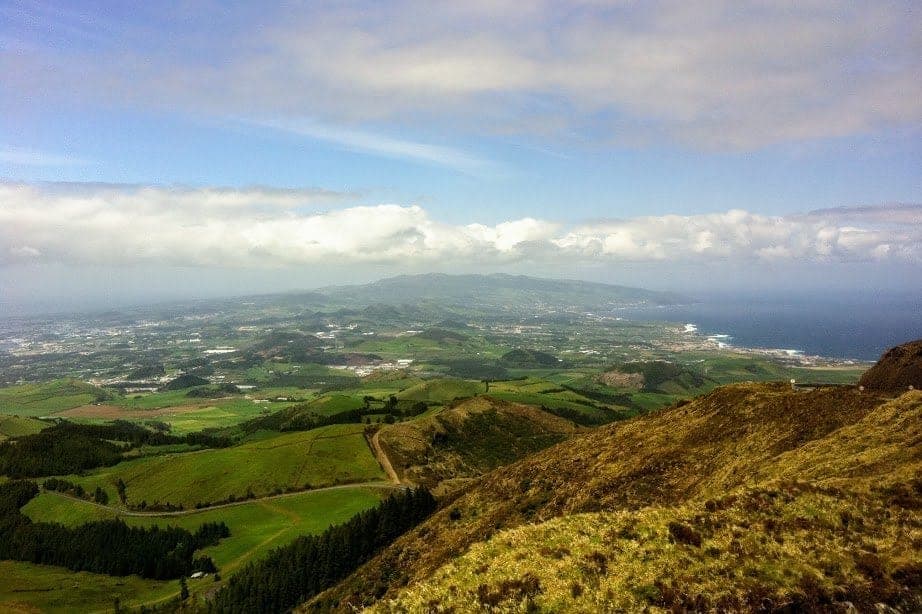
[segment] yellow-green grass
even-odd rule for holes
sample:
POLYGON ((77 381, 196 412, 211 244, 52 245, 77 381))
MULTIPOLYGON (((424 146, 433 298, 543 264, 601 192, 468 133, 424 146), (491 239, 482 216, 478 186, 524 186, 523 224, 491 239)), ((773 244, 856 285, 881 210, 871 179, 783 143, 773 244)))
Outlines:
POLYGON ((59 414, 71 421, 90 423, 103 423, 118 419, 141 423, 152 421, 163 422, 169 424, 174 434, 183 434, 200 431, 207 428, 223 428, 230 427, 268 412, 276 411, 290 406, 294 403, 255 403, 252 399, 242 398, 217 399, 210 401, 177 396, 173 393, 162 393, 167 398, 151 402, 151 407, 128 407, 123 404, 118 406, 110 405, 80 408, 78 416, 71 413, 59 414), (162 405, 168 401, 173 405, 162 405))
POLYGON ((454 379, 437 379, 424 381, 397 394, 398 399, 416 401, 422 401, 430 403, 445 403, 455 399, 475 396, 483 392, 485 388, 482 383, 474 381, 454 379))
POLYGON ((307 403, 308 411, 323 415, 328 415, 362 408, 364 404, 362 397, 364 395, 354 395, 337 393, 323 395, 307 403))
POLYGON ((231 497, 242 498, 249 492, 258 497, 290 489, 314 488, 336 484, 367 482, 386 478, 364 439, 363 424, 345 424, 328 426, 304 432, 288 433, 247 442, 235 447, 129 460, 112 467, 97 470, 86 476, 69 478, 91 492, 98 486, 108 492, 111 501, 117 501, 115 486, 119 478, 127 485, 127 496, 131 505, 165 503, 193 507, 198 503, 210 503, 223 501, 231 497))
POLYGON ((51 425, 46 422, 27 417, 0 415, 0 441, 13 437, 17 437, 37 433, 51 425))
MULTIPOLYGON (((127 523, 136 526, 179 526, 193 531, 204 522, 225 521, 232 534, 217 545, 202 550, 199 554, 211 556, 225 578, 247 562, 260 558, 274 548, 288 543, 300 535, 317 534, 332 525, 344 522, 356 514, 374 506, 388 490, 360 487, 344 487, 335 489, 301 493, 260 501, 253 501, 220 509, 199 511, 181 516, 122 517, 127 523)), ((13 601, 45 612, 101 611, 112 607, 114 597, 118 596, 123 606, 137 606, 175 596, 179 589, 177 581, 157 582, 132 576, 118 577, 84 573, 74 573, 62 568, 0 561, 0 611, 12 610, 13 601)), ((102 509, 89 503, 51 493, 41 493, 22 509, 33 521, 60 522, 72 526, 90 521, 116 517, 116 511, 102 509)), ((206 592, 215 585, 211 578, 188 581, 192 595, 206 592)))
POLYGON ((141 600, 150 601, 165 598, 178 591, 178 583, 174 581, 167 582, 144 579, 136 576, 119 577, 81 572, 73 572, 64 568, 9 561, 0 561, 0 612, 25 613, 43 612, 58 613, 112 611, 114 599, 118 598, 123 606, 140 605, 141 600))
POLYGON ((239 398, 216 401, 214 405, 209 405, 193 411, 179 411, 172 415, 160 416, 155 419, 170 424, 173 434, 183 434, 199 431, 208 428, 222 428, 234 426, 244 421, 257 417, 267 410, 275 411, 291 405, 286 403, 259 404, 250 399, 239 398))
POLYGON ((718 354, 710 353, 690 353, 685 356, 686 360, 695 362, 695 368, 709 377, 723 383, 746 381, 786 381, 791 378, 804 382, 836 383, 855 384, 869 365, 861 365, 817 368, 789 366, 770 360, 733 351, 718 354))
POLYGON ((115 510, 95 505, 91 503, 58 493, 43 491, 21 508, 21 512, 36 522, 56 522, 69 526, 77 526, 88 522, 111 519, 117 515, 115 510))
POLYGON ((0 414, 34 417, 47 415, 93 402, 96 398, 99 391, 94 386, 75 380, 66 379, 38 384, 27 384, 4 388, 0 388, 0 414))
POLYGON ((914 545, 922 536, 917 514, 903 509, 906 522, 896 522, 886 503, 845 493, 827 493, 799 484, 784 484, 753 491, 744 491, 708 505, 698 502, 676 507, 650 507, 636 511, 578 514, 502 531, 444 565, 430 577, 375 605, 373 612, 477 611, 606 612, 670 611, 670 606, 705 610, 752 611, 769 602, 814 610, 840 592, 851 601, 878 590, 877 599, 901 587, 886 578, 916 570, 920 559, 914 545), (863 521, 856 526, 848 522, 855 517, 863 521))

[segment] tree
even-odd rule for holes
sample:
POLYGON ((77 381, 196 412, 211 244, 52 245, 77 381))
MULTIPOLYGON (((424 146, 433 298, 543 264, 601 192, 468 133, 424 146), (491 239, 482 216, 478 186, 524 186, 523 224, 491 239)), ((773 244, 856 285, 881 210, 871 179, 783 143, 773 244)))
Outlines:
POLYGON ((107 493, 98 486, 97 486, 94 492, 93 497, 94 501, 100 504, 105 505, 109 502, 109 497, 107 493))
POLYGON ((187 600, 189 596, 189 592, 185 577, 184 576, 180 578, 180 599, 183 601, 187 600))
POLYGON ((118 478, 116 485, 117 492, 120 499, 123 504, 127 503, 126 489, 126 485, 122 478, 118 478))

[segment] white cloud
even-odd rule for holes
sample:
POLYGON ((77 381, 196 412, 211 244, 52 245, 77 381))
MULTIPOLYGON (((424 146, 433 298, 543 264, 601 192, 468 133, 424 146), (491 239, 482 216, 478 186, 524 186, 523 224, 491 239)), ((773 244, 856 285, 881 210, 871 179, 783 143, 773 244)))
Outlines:
POLYGON ((349 150, 382 155, 388 157, 416 161, 444 166, 467 172, 482 170, 490 164, 486 161, 453 148, 393 138, 365 131, 325 125, 302 119, 255 120, 254 124, 339 145, 349 150))
POLYGON ((318 191, 212 188, 172 188, 102 185, 0 183, 0 260, 8 264, 25 261, 83 264, 206 266, 246 269, 310 265, 390 264, 409 268, 458 264, 491 266, 518 263, 561 264, 638 262, 685 263, 827 262, 922 262, 922 205, 900 205, 829 210, 782 217, 771 217, 741 210, 693 216, 666 215, 602 221, 570 227, 551 221, 525 218, 492 225, 480 224, 455 225, 437 221, 422 207, 391 204, 349 206, 321 211, 310 205, 330 196, 318 191))
MULTIPOLYGON (((534 2, 421 3, 408 1, 372 3, 360 9, 349 3, 308 3, 300 8, 231 12, 214 22, 210 7, 190 7, 169 26, 177 30, 167 46, 142 25, 109 32, 107 44, 61 55, 52 46, 0 55, 9 97, 19 96, 25 107, 36 96, 59 91, 71 101, 103 96, 145 106, 155 104, 234 117, 316 118, 326 126, 391 121, 400 127, 437 126, 439 131, 456 126, 488 132, 521 131, 560 136, 577 134, 591 142, 635 142, 667 139, 705 148, 755 148, 775 143, 917 129, 922 121, 922 33, 912 0, 847 3, 822 1, 741 3, 734 0, 620 2, 544 1, 534 2), (185 36, 184 24, 198 21, 215 25, 185 36)), ((393 147, 342 131, 329 137, 384 153, 393 147)), ((439 157, 448 152, 423 151, 419 155, 439 157)))

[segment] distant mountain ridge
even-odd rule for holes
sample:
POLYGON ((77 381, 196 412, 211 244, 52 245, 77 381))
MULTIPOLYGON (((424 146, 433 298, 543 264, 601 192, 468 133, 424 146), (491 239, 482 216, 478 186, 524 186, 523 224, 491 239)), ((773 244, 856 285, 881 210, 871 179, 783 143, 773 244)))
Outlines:
POLYGON ((444 303, 449 306, 514 307, 526 307, 531 309, 539 305, 562 308, 597 309, 630 304, 676 304, 683 301, 682 296, 669 292, 653 291, 639 288, 576 280, 564 280, 537 278, 521 275, 497 274, 471 274, 455 275, 431 273, 427 274, 397 276, 362 285, 332 286, 318 289, 317 293, 336 301, 371 304, 378 303, 402 304, 415 302, 444 303))

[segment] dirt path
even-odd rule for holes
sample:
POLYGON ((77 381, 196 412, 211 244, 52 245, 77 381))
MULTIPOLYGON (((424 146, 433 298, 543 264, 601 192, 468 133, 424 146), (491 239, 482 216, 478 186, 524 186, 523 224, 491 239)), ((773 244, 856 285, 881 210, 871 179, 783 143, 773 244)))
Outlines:
POLYGON ((403 484, 402 483, 380 443, 379 438, 381 431, 380 429, 368 440, 373 452, 379 463, 395 487, 403 484))
POLYGON ((181 516, 264 501, 279 499, 317 492, 359 487, 392 489, 399 486, 399 480, 396 484, 377 481, 335 485, 326 487, 271 495, 204 507, 173 511, 159 511, 143 512, 116 508, 85 499, 75 497, 61 492, 46 490, 42 491, 60 497, 74 500, 106 510, 116 515, 135 517, 150 517, 181 516))

